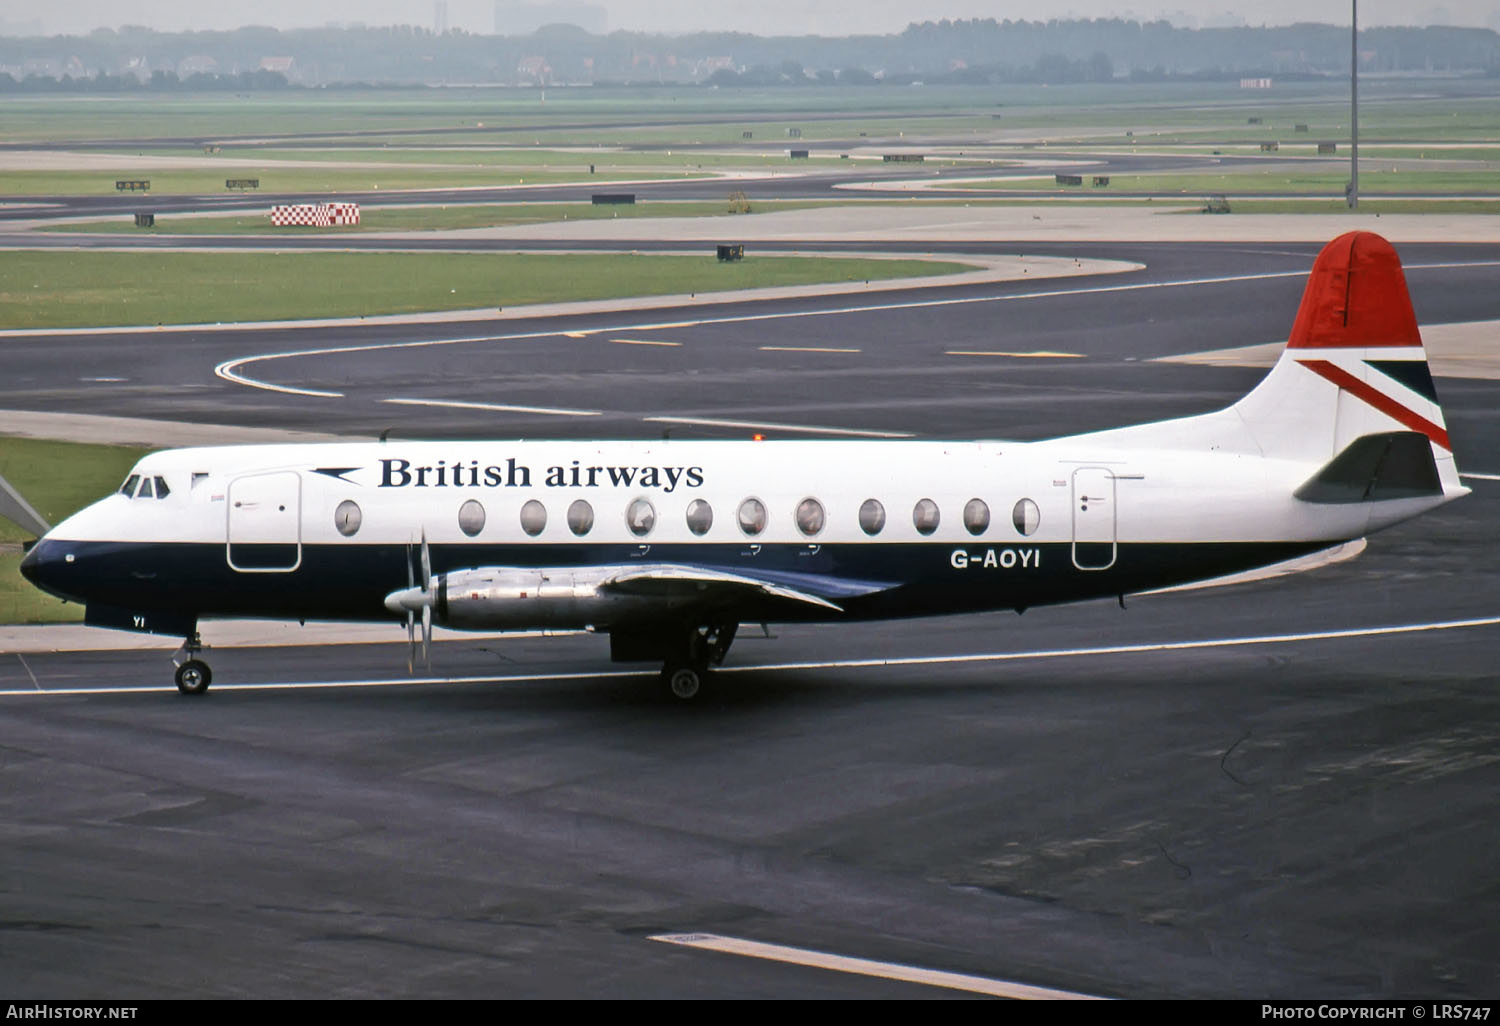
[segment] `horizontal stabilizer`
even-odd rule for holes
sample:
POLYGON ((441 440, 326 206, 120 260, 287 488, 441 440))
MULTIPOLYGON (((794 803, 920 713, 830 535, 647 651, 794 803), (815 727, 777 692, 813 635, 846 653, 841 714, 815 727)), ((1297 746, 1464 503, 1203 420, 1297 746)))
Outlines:
POLYGON ((1355 439, 1317 473, 1294 492, 1297 498, 1307 502, 1326 504, 1367 502, 1441 495, 1443 490, 1428 436, 1420 432, 1398 431, 1367 435, 1355 439))
POLYGON ((0 476, 0 515, 39 537, 50 531, 51 527, 46 521, 4 478, 0 476))

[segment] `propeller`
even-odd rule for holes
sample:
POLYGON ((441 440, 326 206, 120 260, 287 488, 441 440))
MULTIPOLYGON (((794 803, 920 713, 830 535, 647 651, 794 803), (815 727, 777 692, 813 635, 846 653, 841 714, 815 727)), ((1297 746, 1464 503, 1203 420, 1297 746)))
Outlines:
POLYGON ((408 542, 406 563, 407 573, 407 588, 387 594, 383 605, 393 613, 404 613, 408 637, 408 673, 414 672, 416 645, 416 625, 417 613, 420 608, 422 631, 422 653, 424 666, 429 670, 431 666, 430 653, 432 633, 432 612, 434 603, 430 551, 424 527, 421 534, 420 553, 421 585, 416 584, 412 546, 408 542))
POLYGON ((432 617, 433 597, 431 589, 431 567, 430 554, 424 526, 421 535, 421 560, 422 580, 421 584, 422 602, 422 651, 425 670, 431 671, 430 653, 432 630, 432 617))
MULTIPOLYGON (((405 613, 408 641, 408 674, 411 675, 414 671, 415 647, 415 618, 414 613, 410 608, 406 608, 405 613)), ((409 541, 406 552, 407 590, 411 591, 415 586, 412 556, 412 547, 409 541)))

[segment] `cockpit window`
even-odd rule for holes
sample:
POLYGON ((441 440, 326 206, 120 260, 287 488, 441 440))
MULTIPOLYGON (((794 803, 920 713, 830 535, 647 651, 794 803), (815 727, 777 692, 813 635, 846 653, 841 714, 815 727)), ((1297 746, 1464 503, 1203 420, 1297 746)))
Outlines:
POLYGON ((156 499, 164 499, 171 493, 164 478, 157 476, 154 478, 156 489, 156 499))
POLYGON ((131 474, 119 489, 119 493, 129 497, 133 497, 140 480, 140 475, 135 474, 131 474))
POLYGON ((152 478, 148 477, 143 477, 139 488, 136 494, 136 498, 154 498, 152 478))

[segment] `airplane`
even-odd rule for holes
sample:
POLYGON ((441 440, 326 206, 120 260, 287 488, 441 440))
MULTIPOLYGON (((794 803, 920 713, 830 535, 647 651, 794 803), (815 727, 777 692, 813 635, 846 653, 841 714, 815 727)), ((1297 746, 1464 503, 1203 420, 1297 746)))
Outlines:
POLYGON ((174 682, 183 694, 202 694, 212 682, 197 627, 202 619, 230 617, 406 623, 410 673, 419 625, 425 661, 434 623, 461 630, 582 630, 607 634, 614 661, 659 663, 666 689, 680 700, 696 697, 744 623, 837 622, 1028 608, 1143 592, 1272 565, 1360 538, 1464 496, 1398 255, 1385 239, 1362 230, 1335 238, 1316 258, 1283 355, 1256 388, 1218 412, 1041 441, 400 441, 193 448, 156 452, 140 459, 119 490, 47 530, 25 555, 20 571, 44 592, 84 605, 89 625, 182 637, 174 682))

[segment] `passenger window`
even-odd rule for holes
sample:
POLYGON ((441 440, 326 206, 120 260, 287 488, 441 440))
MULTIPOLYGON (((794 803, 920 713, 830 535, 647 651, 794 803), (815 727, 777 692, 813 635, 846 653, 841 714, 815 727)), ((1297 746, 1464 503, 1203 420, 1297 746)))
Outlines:
POLYGON ((482 504, 476 500, 467 500, 460 507, 458 514, 458 523, 462 532, 467 536, 472 537, 477 536, 484 528, 487 518, 486 512, 482 504))
POLYGON ((359 529, 362 523, 362 512, 359 506, 353 500, 343 500, 335 509, 335 525, 340 534, 346 537, 352 537, 359 529))
POLYGON ((804 500, 797 506, 795 519, 800 532, 806 536, 814 536, 821 532, 825 523, 825 512, 821 503, 817 499, 809 498, 804 500))
POLYGON ((983 534, 990 524, 990 512, 986 503, 982 499, 974 498, 966 504, 963 513, 963 524, 970 534, 977 536, 983 534))
POLYGON ((545 527, 547 520, 547 514, 545 506, 539 501, 533 499, 526 502, 523 506, 520 513, 520 521, 523 531, 533 537, 539 535, 545 527))
POLYGON ((918 501, 913 510, 913 522, 918 532, 923 535, 930 535, 936 531, 940 521, 940 512, 936 503, 928 497, 918 501))
POLYGON ((1017 532, 1024 536, 1029 536, 1035 532, 1039 525, 1039 509, 1036 503, 1028 498, 1023 498, 1016 503, 1013 509, 1012 520, 1017 532))
POLYGON ((127 497, 133 497, 140 480, 140 476, 132 473, 126 480, 120 488, 119 492, 127 497))
POLYGON ((567 523, 569 528, 575 536, 583 536, 590 532, 594 522, 594 513, 590 504, 585 500, 580 499, 574 501, 569 507, 567 514, 567 523))
POLYGON ((632 501, 628 508, 626 517, 628 529, 638 537, 644 537, 653 529, 656 516, 653 504, 647 499, 642 497, 632 501))
POLYGON ((874 536, 882 532, 886 519, 886 514, 882 503, 872 498, 865 501, 860 507, 858 517, 860 527, 868 535, 874 536))
POLYGON ((759 534, 766 528, 767 516, 765 505, 759 500, 754 498, 747 498, 740 505, 737 518, 740 529, 748 536, 755 536, 759 534))
POLYGON ((157 476, 154 479, 156 490, 156 499, 164 499, 171 493, 163 477, 157 476))
POLYGON ((694 499, 687 508, 686 515, 687 526, 692 533, 699 536, 705 535, 712 525, 713 517, 712 508, 707 501, 700 499, 694 499))

